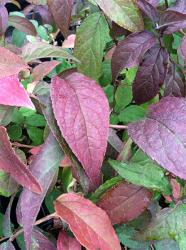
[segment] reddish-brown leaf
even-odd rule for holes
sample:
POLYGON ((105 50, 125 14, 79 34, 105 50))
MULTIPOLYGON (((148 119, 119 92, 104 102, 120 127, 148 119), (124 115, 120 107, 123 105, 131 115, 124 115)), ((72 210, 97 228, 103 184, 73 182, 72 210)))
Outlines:
POLYGON ((73 73, 64 79, 57 77, 52 78, 51 93, 52 104, 55 116, 62 134, 68 144, 83 166, 91 182, 91 188, 94 189, 100 184, 101 167, 104 156, 106 150, 109 131, 109 107, 107 99, 102 89, 97 85, 95 81, 79 73, 73 73))
POLYGON ((33 176, 30 171, 19 159, 15 154, 13 150, 9 141, 8 136, 4 127, 0 127, 0 169, 4 170, 5 172, 10 174, 10 176, 14 179, 20 184, 33 192, 40 193, 41 193, 41 188, 39 184, 33 176))
POLYGON ((61 63, 58 61, 56 61, 52 60, 54 61, 49 61, 43 62, 34 68, 32 75, 33 79, 33 81, 38 81, 40 80, 49 73, 59 64, 61 63))
POLYGON ((77 240, 76 239, 69 236, 62 230, 61 230, 58 237, 57 244, 57 250, 81 250, 81 246, 77 240))
POLYGON ((86 248, 90 250, 100 249, 101 250, 120 250, 121 248, 117 237, 106 212, 99 208, 94 204, 90 201, 82 197, 72 193, 67 193, 69 194, 64 194, 59 197, 54 204, 56 212, 61 218, 63 220, 68 223, 71 230, 74 234, 80 243, 86 248))
POLYGON ((4 35, 5 32, 8 26, 8 12, 5 6, 0 4, 0 36, 4 35))
POLYGON ((49 9, 57 25, 61 31, 64 36, 67 37, 68 35, 68 31, 70 23, 72 7, 73 5, 73 1, 71 0, 49 0, 47 1, 49 8, 49 9))
POLYGON ((0 48, 0 78, 6 77, 8 76, 17 75, 19 72, 28 68, 28 66, 24 60, 9 50, 5 48, 1 47, 0 48))
POLYGON ((23 87, 19 81, 18 77, 14 75, 15 76, 4 77, 6 78, 0 78, 0 90, 1 88, 0 95, 0 104, 12 106, 25 107, 32 109, 35 109, 33 104, 30 99, 26 91, 23 87))
POLYGON ((108 215, 113 225, 114 224, 125 223, 130 221, 136 218, 146 209, 150 202, 151 198, 151 192, 146 189, 142 187, 131 184, 125 182, 121 182, 107 191, 106 192, 101 198, 98 202, 97 205, 107 212, 108 215))

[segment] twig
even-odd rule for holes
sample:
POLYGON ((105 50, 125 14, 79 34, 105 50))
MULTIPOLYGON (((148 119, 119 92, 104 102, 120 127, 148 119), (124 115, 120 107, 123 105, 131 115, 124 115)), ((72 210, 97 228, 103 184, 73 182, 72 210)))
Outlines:
POLYGON ((128 126, 124 125, 114 125, 110 124, 109 127, 115 129, 122 129, 120 130, 124 129, 128 129, 128 126))
POLYGON ((14 146, 22 148, 27 148, 31 149, 35 147, 35 146, 23 144, 21 144, 17 142, 13 142, 12 144, 11 142, 12 146, 14 146))

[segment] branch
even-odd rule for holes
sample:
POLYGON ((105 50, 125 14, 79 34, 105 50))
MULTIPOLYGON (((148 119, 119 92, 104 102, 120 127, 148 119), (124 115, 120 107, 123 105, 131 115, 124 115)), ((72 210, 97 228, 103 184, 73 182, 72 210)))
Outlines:
POLYGON ((123 130, 128 129, 128 126, 124 125, 114 125, 110 124, 109 127, 115 129, 119 129, 123 130))

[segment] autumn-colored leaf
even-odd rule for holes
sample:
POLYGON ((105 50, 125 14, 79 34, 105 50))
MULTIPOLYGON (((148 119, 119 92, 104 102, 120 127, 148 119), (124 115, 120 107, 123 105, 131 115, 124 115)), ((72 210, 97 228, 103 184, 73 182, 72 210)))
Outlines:
POLYGON ((4 35, 5 32, 8 26, 8 12, 5 6, 4 5, 0 5, 0 36, 4 35))
POLYGON ((5 172, 10 174, 10 176, 14 179, 20 184, 33 192, 40 193, 42 189, 41 188, 39 184, 31 173, 29 169, 23 164, 15 154, 13 150, 9 141, 8 136, 4 127, 0 127, 0 169, 4 170, 5 172))
POLYGON ((109 130, 109 108, 107 99, 102 89, 97 85, 95 81, 79 73, 73 73, 64 79, 57 77, 52 78, 51 94, 52 104, 55 116, 60 129, 63 136, 74 153, 82 164, 91 182, 91 188, 94 189, 100 184, 101 178, 101 169, 102 163, 106 149, 109 130))
POLYGON ((68 234, 64 232, 66 231, 61 230, 58 237, 57 244, 57 250, 81 250, 81 246, 78 241, 74 238, 71 237, 67 235, 68 234))
POLYGON ((63 220, 68 223, 71 230, 80 243, 86 248, 90 250, 100 249, 101 250, 121 250, 120 244, 109 219, 105 211, 98 207, 90 201, 76 194, 70 193, 68 194, 64 194, 59 197, 55 202, 54 206, 57 214, 63 220))
POLYGON ((0 96, 0 104, 12 106, 25 107, 32 109, 36 109, 35 108, 28 95, 26 91, 23 87, 19 81, 18 77, 15 75, 13 76, 6 77, 4 78, 0 78, 0 89, 1 87, 0 96))
POLYGON ((107 212, 108 215, 113 225, 114 224, 125 223, 130 221, 136 218, 146 209, 149 204, 151 200, 151 193, 147 189, 131 184, 125 182, 121 182, 115 186, 105 192, 98 202, 97 205, 107 212))

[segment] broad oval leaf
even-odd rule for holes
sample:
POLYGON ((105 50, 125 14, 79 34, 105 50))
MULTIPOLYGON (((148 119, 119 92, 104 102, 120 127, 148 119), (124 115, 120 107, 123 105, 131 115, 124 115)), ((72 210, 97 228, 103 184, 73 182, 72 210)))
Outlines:
POLYGON ((23 59, 18 56, 9 50, 5 48, 1 47, 0 48, 0 78, 3 78, 8 76, 17 75, 19 72, 28 68, 28 66, 23 59))
POLYGON ((68 31, 70 23, 71 15, 73 4, 73 0, 47 0, 48 6, 51 13, 58 27, 61 31, 65 38, 66 37, 68 36, 68 31))
POLYGON ((7 173, 17 182, 28 189, 32 191, 32 192, 41 193, 42 190, 39 184, 31 173, 29 169, 23 164, 15 154, 10 144, 8 136, 4 127, 0 127, 0 169, 4 170, 7 173))
POLYGON ((9 25, 12 26, 17 29, 27 34, 28 35, 36 36, 37 34, 36 28, 35 27, 27 18, 15 15, 16 16, 13 15, 9 16, 8 21, 9 21, 9 25))
POLYGON ((186 121, 186 102, 183 98, 169 97, 165 97, 158 103, 150 106, 149 112, 146 118, 140 121, 133 123, 129 124, 128 130, 129 134, 134 141, 143 151, 164 168, 177 176, 181 178, 186 179, 186 150, 185 146, 186 138, 186 129, 185 125, 186 121))
POLYGON ((154 36, 150 33, 146 31, 141 31, 143 32, 138 32, 130 35, 118 44, 113 54, 112 59, 112 69, 113 79, 114 81, 117 77, 120 71, 124 68, 128 68, 133 67, 138 65, 143 57, 143 56, 147 50, 151 48, 156 42, 156 40, 154 36))
POLYGON ((22 50, 22 57, 28 62, 38 59, 45 58, 51 58, 53 57, 58 58, 62 58, 71 59, 77 62, 78 60, 65 50, 57 46, 52 45, 42 42, 36 42, 34 43, 29 43, 24 46, 22 50))
POLYGON ((103 91, 95 81, 79 73, 73 73, 64 79, 55 76, 52 80, 51 91, 52 107, 53 105, 54 114, 62 134, 68 144, 83 166, 87 175, 90 179, 92 190, 99 186, 101 180, 100 175, 102 163, 106 150, 109 131, 109 107, 107 99, 103 91))
POLYGON ((97 12, 87 17, 78 30, 76 36, 74 53, 75 57, 81 61, 81 62, 78 66, 78 71, 96 80, 98 80, 102 73, 102 62, 104 53, 104 49, 106 45, 106 42, 109 41, 109 30, 108 25, 105 18, 100 12, 97 12))
POLYGON ((35 108, 28 95, 26 91, 23 87, 19 81, 18 77, 15 75, 13 76, 6 77, 4 78, 0 78, 0 90, 1 88, 0 95, 0 104, 5 105, 22 107, 26 107, 31 109, 35 109, 35 108))
POLYGON ((88 200, 82 197, 72 193, 67 193, 69 194, 64 194, 59 197, 55 202, 54 206, 57 214, 63 220, 68 223, 69 227, 76 237, 81 244, 86 248, 90 250, 100 249, 101 250, 121 250, 120 244, 106 212, 88 200))
POLYGON ((5 6, 0 4, 0 36, 4 35, 4 33, 5 33, 8 26, 8 12, 6 7, 5 6))
POLYGON ((33 193, 26 189, 24 189, 20 196, 17 207, 17 218, 20 225, 23 225, 25 241, 28 250, 30 249, 31 239, 31 234, 33 227, 35 221, 40 209, 40 207, 52 181, 56 173, 58 167, 63 156, 63 154, 57 142, 51 133, 47 139, 40 152, 36 156, 32 162, 30 166, 30 170, 33 175, 39 182, 43 190, 42 194, 38 195, 33 193))
POLYGON ((97 205, 107 212, 108 215, 113 225, 114 224, 125 223, 130 221, 136 218, 146 209, 149 204, 151 200, 151 193, 147 189, 131 184, 125 182, 121 182, 115 186, 105 192, 98 202, 97 205))
POLYGON ((64 232, 66 231, 61 230, 58 237, 57 244, 57 250, 81 250, 81 246, 79 242, 74 238, 71 237, 67 235, 68 234, 64 232))
POLYGON ((144 29, 143 21, 140 13, 136 5, 134 0, 122 0, 124 1, 118 0, 95 0, 95 1, 110 19, 116 23, 120 26, 133 32, 136 32, 144 29))
POLYGON ((168 55, 167 51, 163 48, 158 48, 157 46, 153 46, 149 51, 147 51, 143 60, 140 65, 133 84, 133 96, 136 103, 139 104, 144 103, 150 100, 157 95, 160 89, 160 88, 164 82, 166 76, 168 64, 168 55))

